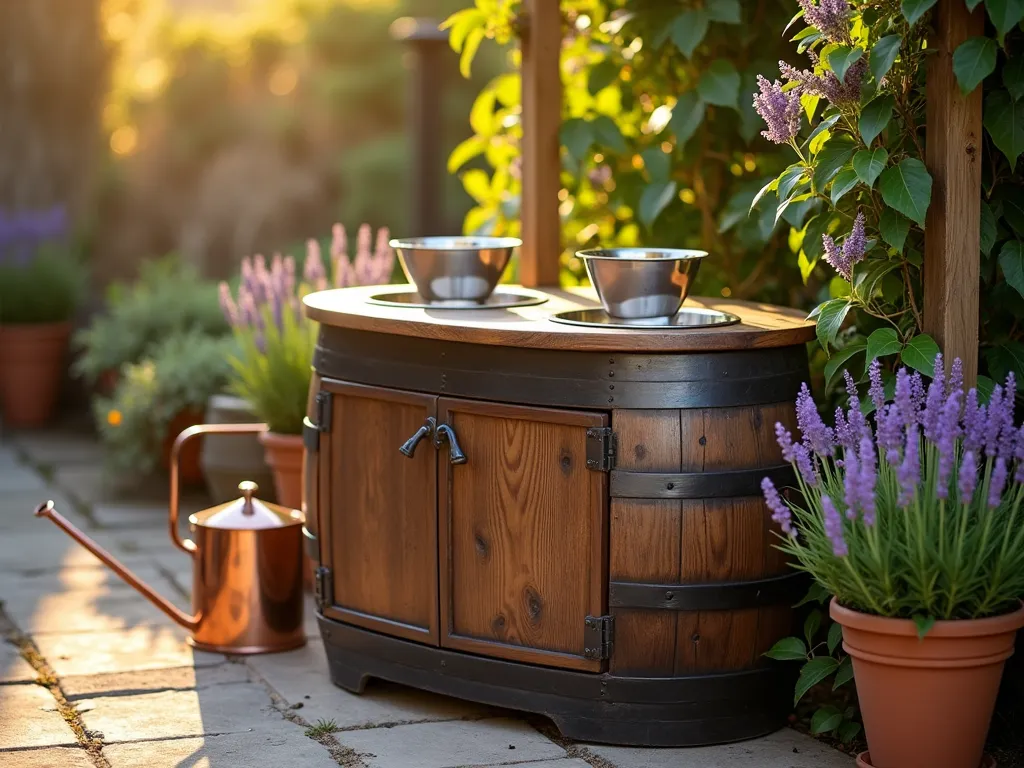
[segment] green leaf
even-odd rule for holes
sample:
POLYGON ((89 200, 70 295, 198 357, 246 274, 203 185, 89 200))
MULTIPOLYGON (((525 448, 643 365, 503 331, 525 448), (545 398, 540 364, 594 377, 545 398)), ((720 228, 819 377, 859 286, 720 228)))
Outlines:
POLYGON ((651 181, 660 182, 668 182, 671 169, 671 160, 670 155, 663 151, 660 146, 654 146, 642 151, 641 156, 651 181))
POLYGON ((877 83, 880 83, 890 70, 899 53, 902 40, 900 35, 892 35, 881 38, 872 49, 869 65, 877 83))
POLYGON ((448 173, 454 175, 462 166, 485 151, 487 145, 487 141, 481 137, 474 135, 463 141, 452 151, 448 159, 447 167, 448 173))
POLYGON ((801 277, 805 285, 808 281, 810 276, 813 272, 818 261, 818 257, 810 257, 802 248, 798 254, 797 262, 801 277))
POLYGON ((748 211, 748 215, 758 204, 764 196, 771 192, 777 192, 779 184, 779 179, 775 178, 766 183, 755 196, 751 202, 748 211))
POLYGON ((849 46, 841 45, 835 48, 827 57, 829 65, 837 78, 840 82, 844 81, 847 72, 850 66, 860 60, 864 54, 864 50, 858 47, 850 48, 849 46))
POLYGON ((932 193, 932 178, 925 166, 919 159, 907 157, 897 166, 889 168, 881 174, 879 189, 886 204, 917 223, 923 228, 932 193))
POLYGON ((829 349, 829 345, 833 343, 851 307, 850 301, 843 299, 833 299, 821 304, 817 320, 816 332, 817 338, 822 347, 827 353, 829 349))
POLYGON ((716 59, 704 72, 698 84, 698 91, 705 103, 719 106, 738 108, 740 76, 732 62, 726 59, 716 59))
POLYGON ((826 604, 832 597, 826 588, 817 582, 812 582, 808 588, 808 590, 804 597, 793 607, 798 608, 804 605, 814 603, 821 605, 826 604))
POLYGON ((996 219, 991 207, 988 202, 982 200, 981 209, 981 227, 980 250, 986 257, 990 256, 998 236, 997 223, 996 219))
POLYGON ((705 6, 709 16, 712 21, 729 24, 740 24, 742 20, 740 0, 710 0, 705 6))
POLYGON ((818 154, 816 158, 813 180, 815 189, 822 190, 849 161, 852 156, 855 146, 851 140, 841 136, 831 137, 818 154))
POLYGON ((976 385, 979 397, 979 403, 983 405, 987 405, 991 398, 996 383, 990 378, 986 376, 978 375, 976 385))
POLYGON ((988 15, 994 26, 1001 42, 1010 30, 1024 18, 1024 0, 986 0, 985 4, 988 15))
POLYGON ((1003 65, 1003 82, 1014 101, 1019 101, 1024 95, 1024 57, 1018 54, 1008 58, 1003 65))
POLYGON ((1019 236, 1024 237, 1024 188, 1014 185, 1003 185, 997 192, 999 199, 1002 204, 1002 215, 1005 220, 1019 236))
POLYGON ((805 644, 800 638, 794 637, 787 637, 780 640, 768 651, 764 653, 766 657, 781 661, 805 660, 807 655, 807 650, 805 644))
MULTIPOLYGON (((997 380, 1004 380, 1009 372, 1019 373, 1024 372, 1024 344, 1017 341, 1008 341, 1000 345, 990 348, 984 353, 990 372, 997 380)), ((1024 376, 1020 376, 1017 385, 1018 392, 1024 388, 1024 376)))
POLYGON ((833 219, 833 215, 830 211, 819 215, 808 222, 804 231, 804 237, 802 248, 809 258, 816 259, 822 255, 823 251, 823 245, 822 236, 827 233, 831 222, 833 219))
POLYGON ((940 352, 938 345, 930 335, 920 334, 909 340, 904 348, 902 355, 902 362, 911 368, 920 372, 925 375, 930 376, 934 374, 934 363, 936 355, 940 352))
POLYGON ((1008 241, 1003 246, 1000 252, 998 261, 1008 284, 1016 290, 1024 298, 1024 244, 1018 241, 1008 241))
POLYGON ((627 146, 619 127, 611 118, 606 115, 600 115, 592 120, 591 123, 596 141, 601 144, 618 152, 622 153, 627 151, 627 146))
POLYGON ((804 633, 804 637, 809 647, 813 647, 815 637, 820 628, 822 621, 822 611, 814 610, 809 612, 805 620, 803 629, 804 633))
POLYGON ((611 59, 605 59, 596 64, 590 71, 588 76, 587 89, 592 97, 608 86, 617 81, 620 75, 621 69, 618 63, 611 59))
MULTIPOLYGON (((822 119, 813 130, 809 136, 807 142, 808 148, 813 144, 816 138, 822 133, 831 129, 842 116, 839 114, 834 114, 822 119)), ((811 154, 817 154, 815 149, 811 154)))
POLYGON ((676 137, 678 143, 682 145, 691 138, 704 119, 706 107, 704 102, 696 91, 688 91, 680 96, 673 110, 668 126, 676 137))
POLYGON ((858 184, 858 173, 850 167, 841 171, 835 178, 832 184, 831 193, 832 206, 836 206, 841 199, 858 184))
POLYGON ((856 153, 853 158, 853 167, 857 175, 869 188, 873 186, 879 175, 885 167, 888 160, 888 151, 880 146, 873 151, 867 150, 862 150, 856 153))
POLYGON ((709 15, 704 9, 691 9, 683 12, 672 22, 670 36, 671 40, 687 58, 692 58, 695 49, 703 40, 707 33, 709 21, 709 15))
POLYGON ((853 679, 853 671, 852 660, 850 656, 845 656, 839 664, 832 690, 834 691, 849 682, 853 679))
POLYGON ((959 45, 953 55, 953 69, 963 94, 967 94, 971 92, 987 77, 996 69, 998 47, 995 41, 987 37, 973 37, 959 45))
POLYGON ((839 728, 836 735, 843 744, 849 744, 857 737, 862 729, 862 724, 852 721, 845 721, 839 728))
POLYGON ((984 112, 984 125, 996 145, 1009 161, 1011 169, 1015 169, 1017 159, 1024 150, 1024 100, 1014 101, 1009 92, 1004 90, 996 90, 987 96, 984 112))
POLYGON ((819 708, 812 717, 811 724, 811 732, 816 735, 833 731, 841 725, 843 721, 843 716, 841 712, 833 706, 819 708))
POLYGON ((866 365, 870 364, 874 360, 879 357, 897 353, 901 351, 903 347, 899 340, 896 330, 890 327, 884 327, 874 330, 869 337, 867 342, 866 365))
POLYGON ((930 616, 914 615, 912 618, 914 622, 919 640, 923 640, 927 633, 934 627, 936 620, 934 616, 930 616))
POLYGON ((885 94, 874 99, 864 107, 859 120, 859 129, 864 142, 869 148, 877 136, 886 128, 890 121, 892 116, 894 101, 891 95, 885 94))
POLYGON ((839 667, 839 662, 828 656, 812 658, 801 669, 795 689, 794 700, 794 707, 807 692, 816 685, 824 680, 839 667))
POLYGON ((830 654, 834 653, 836 649, 842 641, 842 626, 837 622, 833 622, 829 629, 827 640, 827 645, 830 654))
POLYGON ((778 195, 781 202, 791 198, 793 191, 807 182, 806 173, 806 168, 800 165, 792 165, 778 178, 778 195))
POLYGON ((674 198, 676 191, 676 181, 656 182, 648 185, 644 190, 639 201, 638 212, 638 217, 644 225, 650 228, 661 213, 674 198))
POLYGON ((571 118, 563 123, 560 130, 560 142, 568 151, 571 157, 578 163, 582 161, 594 140, 594 132, 591 124, 580 118, 571 118))
POLYGON ((902 5, 902 11, 903 15, 911 26, 915 24, 936 4, 937 0, 903 0, 902 5))
POLYGON ((879 223, 879 227, 882 238, 895 249, 902 252, 911 226, 910 221, 891 208, 886 207, 882 212, 879 223))

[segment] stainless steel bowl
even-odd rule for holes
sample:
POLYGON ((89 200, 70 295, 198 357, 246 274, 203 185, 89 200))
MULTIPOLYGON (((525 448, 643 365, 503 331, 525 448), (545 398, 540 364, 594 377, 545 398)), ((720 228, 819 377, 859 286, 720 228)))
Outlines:
POLYGON ((576 255, 584 262, 591 281, 606 312, 612 317, 630 320, 672 317, 677 313, 688 294, 701 262, 709 254, 705 251, 649 248, 613 248, 579 251, 576 255))
POLYGON ((521 240, 508 237, 428 237, 390 240, 390 246, 395 249, 406 277, 415 286, 422 297, 429 303, 460 301, 484 302, 492 293, 508 264, 514 249, 522 244, 521 240))

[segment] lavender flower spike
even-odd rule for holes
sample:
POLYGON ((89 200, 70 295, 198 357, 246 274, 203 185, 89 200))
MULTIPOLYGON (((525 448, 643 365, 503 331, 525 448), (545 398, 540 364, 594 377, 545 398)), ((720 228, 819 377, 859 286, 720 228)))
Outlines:
POLYGON ((842 252, 844 261, 849 264, 852 271, 852 266, 863 260, 866 252, 866 245, 865 218, 863 212, 858 212, 851 231, 844 241, 842 252))
POLYGON ((917 420, 910 375, 905 367, 897 370, 893 408, 895 408, 902 426, 908 426, 917 420))
POLYGON ((866 434, 861 440, 859 459, 859 474, 857 491, 859 496, 860 507, 864 524, 869 527, 874 527, 876 520, 875 490, 877 481, 877 468, 873 440, 866 434))
POLYGON ((846 259, 841 248, 835 242, 832 237, 827 234, 823 234, 822 239, 825 261, 836 270, 838 274, 848 281, 852 281, 852 265, 846 259))
POLYGON ((947 395, 957 391, 962 391, 964 383, 963 370, 963 364, 961 359, 958 357, 954 359, 951 367, 950 376, 947 386, 947 395))
POLYGON ((856 451, 848 447, 844 452, 844 485, 845 501, 847 508, 846 514, 849 520, 855 520, 860 502, 860 492, 859 488, 860 474, 860 462, 856 451))
POLYGON ((801 94, 800 88, 795 88, 787 92, 783 90, 782 84, 777 80, 772 83, 762 76, 758 75, 759 94, 753 96, 753 106, 768 126, 768 130, 761 133, 765 138, 776 144, 788 144, 795 138, 800 130, 802 109, 800 100, 801 94))
POLYGON ((903 446, 903 435, 901 418, 899 410, 895 404, 891 404, 878 411, 876 415, 877 427, 877 440, 880 454, 884 450, 886 461, 892 466, 897 467, 901 460, 901 450, 903 446))
POLYGON ((835 444, 833 432, 824 423, 819 414, 808 387, 805 381, 801 386, 796 402, 797 425, 804 439, 804 443, 809 449, 822 456, 831 456, 834 452, 835 444))
POLYGON ((961 461, 961 465, 958 476, 958 486, 961 502, 966 505, 971 503, 978 479, 978 469, 977 460, 975 452, 971 450, 967 450, 964 454, 961 461))
POLYGON ((792 462, 795 460, 794 447, 791 433, 785 427, 781 422, 776 422, 775 431, 777 442, 781 450, 783 459, 788 462, 792 462))
POLYGON ((1016 468, 1014 476, 1014 481, 1018 483, 1024 484, 1024 425, 1022 425, 1018 432, 1014 452, 1014 458, 1016 462, 1016 468))
POLYGON ((227 282, 222 281, 219 285, 219 298, 221 310, 230 326, 236 329, 240 324, 240 317, 238 307, 233 299, 227 282))
POLYGON ((963 412, 964 440, 964 450, 978 451, 984 443, 984 434, 987 421, 987 412, 985 406, 979 406, 977 388, 971 388, 967 394, 963 412))
POLYGON ((832 545, 833 553, 836 557, 844 557, 848 555, 848 547, 844 539, 842 518, 831 498, 827 496, 822 496, 822 505, 824 529, 832 545))
POLYGON ((802 444, 795 444, 793 447, 794 460, 799 471, 805 483, 812 487, 818 486, 818 477, 812 457, 807 448, 802 444))
POLYGON ((938 442, 940 437, 938 430, 945 399, 945 373, 944 362, 940 352, 935 358, 933 379, 928 388, 925 407, 921 420, 925 436, 933 442, 938 442))
POLYGON ((869 395, 876 409, 876 421, 880 416, 885 400, 884 388, 881 375, 881 364, 879 359, 875 358, 869 367, 869 378, 870 384, 869 391, 869 395))
POLYGON ((897 504, 902 508, 908 507, 914 499, 921 476, 919 434, 917 425, 913 424, 907 427, 904 460, 897 472, 897 477, 900 489, 897 504))
POLYGON ((937 446, 939 455, 938 468, 936 480, 936 497, 942 499, 947 499, 949 491, 949 483, 956 456, 956 441, 960 434, 959 416, 962 390, 954 390, 947 399, 942 411, 937 428, 938 434, 937 446))
POLYGON ((795 538, 797 533, 792 523, 791 511, 781 498, 779 493, 770 479, 766 477, 762 480, 761 487, 766 503, 772 514, 772 520, 779 525, 786 535, 795 538))
POLYGON ((799 0, 800 5, 804 12, 805 19, 808 24, 818 29, 827 40, 833 43, 852 45, 849 26, 849 14, 850 10, 847 0, 821 0, 817 5, 811 0, 799 0))
POLYGON ((990 480, 989 491, 987 502, 989 508, 994 508, 998 507, 1001 501, 1003 492, 1005 488, 1007 479, 1007 463, 1005 458, 1000 456, 996 461, 990 480))

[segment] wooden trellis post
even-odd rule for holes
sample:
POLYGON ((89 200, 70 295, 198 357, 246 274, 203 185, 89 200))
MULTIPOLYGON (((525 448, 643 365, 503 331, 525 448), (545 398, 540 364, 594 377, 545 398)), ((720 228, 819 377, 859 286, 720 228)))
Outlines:
POLYGON ((966 98, 962 95, 953 72, 952 57, 958 45, 969 38, 984 34, 984 10, 981 5, 969 14, 964 0, 940 0, 936 10, 936 38, 928 43, 934 49, 927 78, 927 134, 926 163, 934 179, 932 201, 926 221, 924 265, 924 329, 938 341, 948 364, 956 357, 963 359, 966 384, 972 385, 977 377, 979 332, 980 208, 982 145, 982 90, 980 86, 966 98))

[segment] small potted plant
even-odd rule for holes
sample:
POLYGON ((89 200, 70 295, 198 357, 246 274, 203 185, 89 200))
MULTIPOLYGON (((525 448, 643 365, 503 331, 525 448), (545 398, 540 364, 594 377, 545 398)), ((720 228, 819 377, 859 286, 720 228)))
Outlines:
POLYGON ((960 360, 954 362, 947 382, 940 354, 936 357, 934 378, 926 388, 919 373, 897 372, 894 401, 886 402, 877 359, 870 368, 870 403, 863 408, 848 372, 849 411, 837 411, 835 428, 824 425, 805 386, 796 403, 802 440, 796 443, 783 425, 775 425, 780 448, 795 469, 800 492, 785 500, 767 478, 762 485, 773 518, 786 532, 780 547, 832 595, 830 616, 842 627, 843 649, 850 655, 868 746, 858 764, 878 768, 979 768, 1005 660, 1011 655, 1017 630, 1024 625, 1024 514, 1024 428, 1014 427, 1013 408, 1016 386, 1012 373, 983 406, 975 389, 964 393, 960 360))
MULTIPOLYGON (((267 459, 274 475, 278 502, 291 508, 301 509, 303 444, 301 435, 312 374, 312 361, 318 326, 306 318, 300 299, 310 292, 325 289, 329 282, 319 242, 309 240, 300 282, 294 258, 274 256, 269 267, 262 256, 243 259, 237 296, 233 296, 227 282, 220 285, 221 307, 236 335, 239 351, 231 361, 233 371, 231 390, 250 403, 257 417, 268 425, 268 431, 261 436, 267 459)), ((377 231, 376 248, 371 248, 372 232, 368 224, 360 227, 356 257, 349 261, 346 234, 342 225, 335 225, 330 250, 334 284, 339 287, 389 280, 393 270, 394 253, 388 246, 388 231, 383 228, 377 231)))
POLYGON ((69 244, 65 211, 60 207, 36 212, 0 213, 0 396, 5 424, 14 427, 35 427, 45 424, 52 416, 64 370, 72 320, 81 300, 86 282, 83 266, 69 244))

